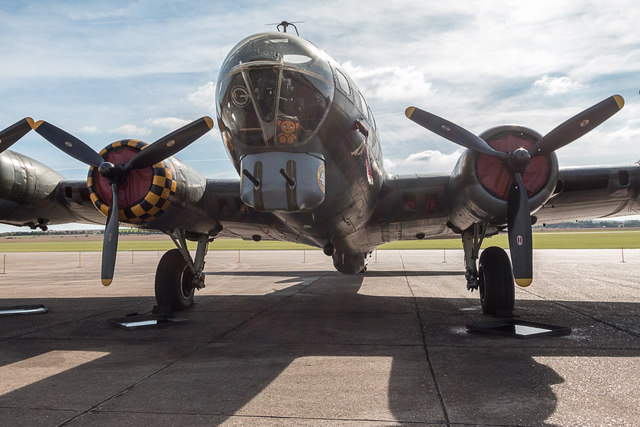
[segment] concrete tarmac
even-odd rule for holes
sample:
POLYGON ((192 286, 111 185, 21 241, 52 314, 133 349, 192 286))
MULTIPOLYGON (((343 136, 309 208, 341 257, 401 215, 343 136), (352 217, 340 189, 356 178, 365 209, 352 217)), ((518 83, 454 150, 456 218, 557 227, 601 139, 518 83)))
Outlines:
POLYGON ((119 252, 114 283, 106 289, 100 283, 100 253, 68 253, 6 254, 6 274, 0 274, 0 305, 43 304, 49 308, 48 314, 0 316, 0 425, 377 425, 423 424, 430 425, 638 425, 640 418, 640 250, 619 250, 539 250, 534 253, 535 277, 530 288, 516 290, 516 314, 520 319, 572 327, 572 335, 528 340, 466 333, 466 324, 493 319, 481 313, 478 294, 466 291, 461 251, 385 251, 371 258, 367 274, 348 276, 334 272, 331 261, 319 251, 210 252, 207 257, 207 287, 196 295, 196 306, 179 314, 189 322, 149 329, 125 330, 111 325, 108 319, 150 311, 154 303, 153 279, 160 252, 119 252))

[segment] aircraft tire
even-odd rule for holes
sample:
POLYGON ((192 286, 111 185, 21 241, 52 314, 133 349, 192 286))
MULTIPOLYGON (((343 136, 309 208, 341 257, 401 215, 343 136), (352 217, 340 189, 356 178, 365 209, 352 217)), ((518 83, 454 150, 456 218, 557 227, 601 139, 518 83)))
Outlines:
POLYGON ((156 301, 159 307, 170 307, 172 311, 179 311, 193 306, 195 288, 191 285, 194 274, 191 270, 178 249, 172 249, 164 254, 160 260, 156 271, 155 282, 155 289, 156 301))
POLYGON ((480 284, 479 289, 480 297, 483 313, 500 317, 510 317, 513 313, 515 294, 513 277, 511 263, 507 254, 502 248, 496 247, 489 247, 482 252, 479 263, 479 280, 480 284))

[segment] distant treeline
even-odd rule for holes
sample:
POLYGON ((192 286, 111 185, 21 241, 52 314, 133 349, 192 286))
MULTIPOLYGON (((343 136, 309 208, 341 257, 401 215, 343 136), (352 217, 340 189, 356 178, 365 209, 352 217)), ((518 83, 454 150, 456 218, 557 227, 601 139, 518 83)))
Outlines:
MULTIPOLYGON (((563 229, 566 228, 586 228, 584 229, 593 228, 640 228, 640 220, 628 220, 626 221, 587 221, 565 222, 553 224, 546 224, 545 228, 563 229)), ((534 227, 542 227, 542 225, 537 225, 534 227)))
MULTIPOLYGON (((50 235, 89 235, 93 234, 100 235, 104 233, 105 230, 93 229, 91 230, 57 230, 39 231, 31 230, 19 231, 0 233, 0 237, 15 236, 27 236, 50 235)), ((118 231, 122 234, 142 235, 159 234, 163 234, 162 232, 153 230, 146 230, 122 228, 118 231)))
MULTIPOLYGON (((587 221, 565 222, 553 224, 546 224, 545 229, 571 229, 582 228, 586 229, 595 228, 640 228, 640 220, 628 220, 626 221, 587 221)), ((0 237, 17 236, 59 235, 78 235, 103 234, 103 230, 95 229, 90 230, 61 230, 37 231, 29 230, 0 233, 0 237)), ((121 228, 120 234, 140 235, 163 234, 162 232, 151 230, 143 230, 132 228, 121 228)), ((543 224, 537 224, 533 228, 543 228, 543 224)))

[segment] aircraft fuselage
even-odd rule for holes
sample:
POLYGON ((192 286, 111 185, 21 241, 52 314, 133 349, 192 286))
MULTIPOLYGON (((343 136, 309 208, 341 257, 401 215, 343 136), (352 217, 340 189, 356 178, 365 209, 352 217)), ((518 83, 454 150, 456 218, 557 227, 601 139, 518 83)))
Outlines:
POLYGON ((242 179, 243 201, 257 210, 271 211, 298 236, 298 241, 322 247, 331 242, 338 254, 354 255, 365 253, 372 249, 371 245, 347 237, 364 226, 374 208, 385 175, 379 138, 373 117, 357 87, 335 61, 306 40, 287 33, 265 33, 248 37, 231 50, 222 67, 217 85, 217 111, 218 121, 227 152, 242 179))

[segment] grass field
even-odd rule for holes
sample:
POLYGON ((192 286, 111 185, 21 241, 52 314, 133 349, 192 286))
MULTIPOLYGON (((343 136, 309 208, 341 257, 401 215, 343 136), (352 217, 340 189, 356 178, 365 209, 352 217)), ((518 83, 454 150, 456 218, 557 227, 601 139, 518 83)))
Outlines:
MULTIPOLYGON (((640 231, 597 231, 589 230, 585 231, 537 232, 533 234, 534 249, 591 249, 640 248, 640 231)), ((0 242, 0 252, 45 252, 54 251, 63 252, 67 251, 80 252, 101 251, 102 241, 67 241, 63 239, 59 241, 28 241, 20 240, 0 242)), ((232 239, 220 239, 210 244, 209 250, 290 250, 317 249, 304 245, 284 242, 266 241, 257 242, 232 239)), ((378 249, 462 249, 460 238, 416 241, 398 241, 383 245, 378 249)), ((164 251, 174 248, 172 241, 168 238, 164 240, 124 240, 119 242, 119 251, 164 251)), ((508 247, 507 234, 503 234, 485 239, 483 247, 493 246, 508 247)), ((190 249, 195 249, 195 242, 190 242, 190 249)))

